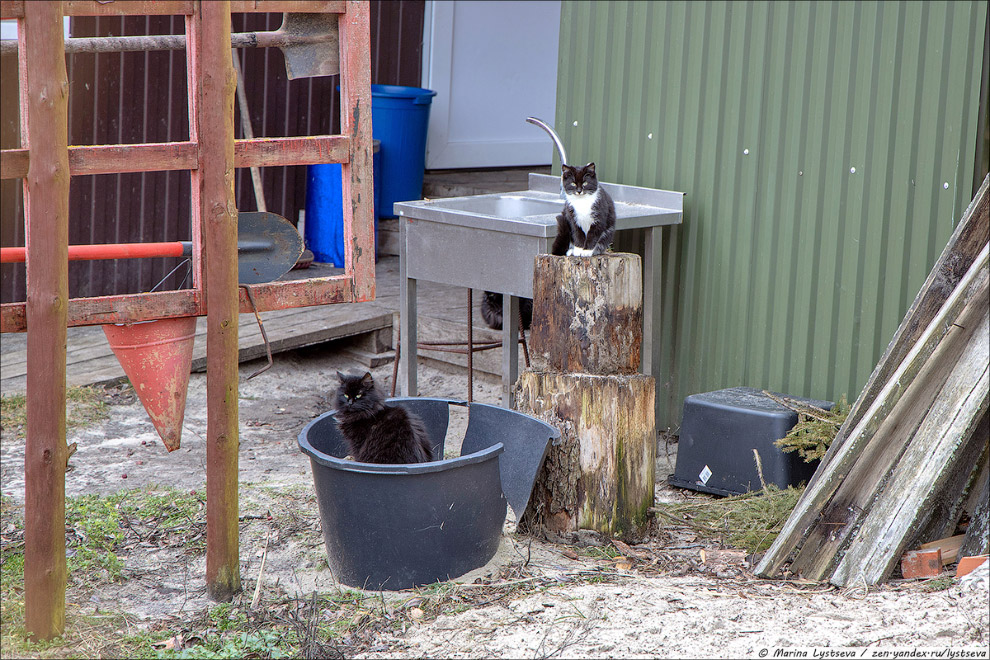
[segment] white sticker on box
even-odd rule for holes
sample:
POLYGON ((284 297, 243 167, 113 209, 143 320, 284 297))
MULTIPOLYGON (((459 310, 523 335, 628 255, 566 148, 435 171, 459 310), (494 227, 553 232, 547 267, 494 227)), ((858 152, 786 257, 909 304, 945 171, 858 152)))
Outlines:
POLYGON ((701 472, 700 471, 699 478, 701 485, 706 485, 713 473, 707 464, 706 464, 701 472))

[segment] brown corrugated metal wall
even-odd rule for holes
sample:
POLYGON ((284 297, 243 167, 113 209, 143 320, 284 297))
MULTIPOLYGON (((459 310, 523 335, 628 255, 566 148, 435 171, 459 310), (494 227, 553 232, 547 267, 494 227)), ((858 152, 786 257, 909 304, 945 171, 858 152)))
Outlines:
MULTIPOLYGON (((69 143, 74 145, 119 144, 189 140, 184 51, 77 55, 67 56, 70 91, 69 143)), ((72 177, 70 195, 70 244, 190 240, 190 176, 186 171, 72 177)), ((327 134, 339 131, 337 76, 287 81, 282 53, 275 48, 239 50, 255 137, 277 137, 327 134)), ((424 0, 391 1, 377 0, 371 3, 372 83, 418 86, 420 82, 424 0)), ((145 292, 156 285, 182 260, 170 259, 112 260, 70 263, 70 297, 80 297, 145 292)), ((155 16, 151 17, 72 18, 72 37, 184 33, 183 17, 155 16)), ((305 166, 263 168, 263 187, 268 209, 295 222, 305 205, 306 170, 305 166)), ((7 55, 0 63, 4 83, 0 103, 0 140, 4 149, 18 146, 16 58, 7 55)), ((0 242, 5 246, 24 245, 21 181, 8 179, 0 190, 0 242)), ((25 271, 23 263, 0 267, 0 298, 5 302, 25 300, 25 271)), ((279 29, 282 14, 234 14, 231 27, 240 32, 279 29)), ((238 170, 236 180, 238 209, 248 211, 257 209, 249 170, 238 170)), ((187 268, 182 267, 158 288, 179 289, 187 268)), ((235 104, 236 137, 242 138, 240 113, 235 104)))

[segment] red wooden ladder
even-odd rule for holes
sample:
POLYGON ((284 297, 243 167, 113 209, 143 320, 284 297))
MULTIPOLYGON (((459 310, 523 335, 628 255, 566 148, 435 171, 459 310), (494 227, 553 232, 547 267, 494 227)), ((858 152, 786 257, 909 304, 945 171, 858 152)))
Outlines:
POLYGON ((238 313, 374 299, 375 292, 372 173, 369 4, 364 0, 139 0, 102 3, 95 0, 32 2, 1 0, 0 18, 17 18, 22 148, 0 151, 0 177, 24 179, 27 286, 27 301, 0 305, 0 332, 27 332, 27 416, 25 462, 25 625, 31 637, 48 640, 64 630, 66 573, 64 511, 66 447, 65 416, 66 327, 70 326, 133 322, 172 317, 207 316, 207 583, 210 596, 224 600, 239 590, 237 473, 238 429, 238 313), (68 89, 64 53, 63 16, 152 15, 185 15, 190 128, 188 142, 123 145, 68 146, 68 89), (68 299, 68 215, 70 175, 190 169, 192 179, 193 289, 76 299, 68 299), (341 72, 341 135, 235 140, 233 114, 235 82, 231 53, 231 12, 282 12, 337 13, 341 72), (314 164, 342 163, 343 204, 345 267, 341 275, 252 286, 255 306, 238 287, 236 211, 233 182, 234 168, 314 164))

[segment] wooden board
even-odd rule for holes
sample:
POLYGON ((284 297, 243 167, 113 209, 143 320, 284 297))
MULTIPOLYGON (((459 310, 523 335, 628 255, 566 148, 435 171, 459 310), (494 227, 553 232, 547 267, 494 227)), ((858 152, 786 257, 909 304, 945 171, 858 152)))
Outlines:
MULTIPOLYGON (((987 213, 990 208, 990 175, 984 180, 915 298, 901 323, 870 376, 866 385, 851 408, 850 412, 831 445, 821 465, 827 465, 839 452, 883 387, 944 304, 990 238, 990 220, 987 213)), ((819 469, 808 485, 813 485, 823 470, 819 469)))
MULTIPOLYGON (((267 312, 261 314, 273 353, 281 352, 393 327, 393 312, 380 306, 362 304, 299 308, 267 312)), ((92 326, 83 328, 73 328, 69 338, 67 354, 67 385, 74 386, 101 384, 122 381, 125 376, 100 327, 92 326)), ((2 353, 0 357, 2 376, 0 387, 5 394, 24 391, 26 379, 26 349, 2 353)), ((265 357, 266 353, 258 326, 253 314, 239 314, 239 362, 265 357)), ((205 348, 206 318, 198 318, 193 357, 193 371, 205 369, 205 348)), ((16 339, 5 334, 4 341, 16 339)))
MULTIPOLYGON (((975 506, 971 514, 970 524, 959 552, 960 557, 974 556, 990 553, 990 474, 984 469, 979 480, 974 486, 973 491, 977 497, 975 506)), ((987 467, 985 459, 983 467, 987 467)))
MULTIPOLYGON (((953 332, 946 334, 916 375, 905 374, 906 389, 896 403, 882 419, 874 434, 865 440, 854 461, 850 462, 830 499, 821 509, 821 515, 812 528, 791 569, 809 579, 818 580, 826 578, 835 556, 848 540, 867 510, 876 505, 876 497, 888 480, 900 476, 918 484, 918 490, 905 485, 905 493, 918 494, 926 482, 927 475, 902 471, 900 467, 915 436, 921 434, 926 440, 925 425, 931 423, 940 424, 957 420, 955 416, 947 414, 952 402, 936 408, 948 386, 965 387, 977 411, 985 398, 979 390, 986 385, 978 379, 984 374, 983 365, 975 372, 976 384, 954 385, 951 380, 962 355, 971 360, 980 352, 969 349, 971 328, 982 325, 979 314, 987 308, 987 290, 985 285, 981 294, 969 303, 952 327, 953 332), (936 410, 942 414, 930 417, 936 410)), ((957 443, 969 436, 967 432, 962 438, 956 436, 957 427, 942 428, 957 443)), ((974 420, 969 415, 958 423, 975 425, 979 420, 978 414, 974 420)), ((974 369, 967 363, 963 368, 968 375, 974 369)))
POLYGON ((986 305, 988 278, 988 250, 986 245, 972 266, 871 402, 844 444, 820 467, 777 538, 757 568, 756 574, 766 577, 774 576, 798 545, 804 542, 792 568, 810 579, 819 579, 825 574, 839 547, 862 512, 851 505, 863 507, 868 500, 858 501, 858 487, 878 483, 884 476, 880 466, 889 466, 903 449, 905 441, 916 428, 935 395, 935 381, 944 381, 948 374, 947 366, 931 359, 938 350, 951 350, 941 341, 949 334, 952 352, 961 350, 956 324, 965 312, 975 324, 986 305), (863 460, 862 454, 871 446, 875 461, 863 460), (915 380, 924 369, 929 372, 916 387, 915 380), (846 495, 837 498, 837 490, 844 486, 846 495))
POLYGON ((921 545, 920 550, 940 549, 942 553, 942 557, 943 565, 954 563, 958 557, 959 550, 965 538, 965 534, 961 534, 927 543, 921 545))
MULTIPOLYGON (((985 428, 978 438, 974 432, 987 410, 990 374, 986 359, 990 345, 990 319, 983 299, 983 316, 966 338, 964 348, 952 362, 952 369, 944 383, 938 384, 938 390, 916 432, 912 435, 888 477, 879 479, 878 496, 860 480, 848 482, 860 495, 852 505, 868 508, 829 580, 838 586, 845 586, 862 577, 868 585, 875 584, 888 577, 901 554, 930 519, 942 510, 938 500, 957 502, 985 444, 985 428), (953 493, 941 493, 949 484, 953 493)), ((858 464, 873 466, 883 461, 871 461, 868 452, 858 464)), ((849 501, 839 489, 836 500, 848 506, 849 501)), ((824 552, 831 552, 838 544, 825 545, 824 552)), ((824 567, 829 564, 820 558, 815 565, 824 567)))

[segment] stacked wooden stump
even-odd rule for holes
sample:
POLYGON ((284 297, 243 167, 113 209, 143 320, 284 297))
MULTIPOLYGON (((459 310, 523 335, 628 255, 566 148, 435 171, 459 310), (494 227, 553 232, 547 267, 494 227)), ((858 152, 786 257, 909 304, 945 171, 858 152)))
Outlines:
POLYGON ((611 253, 586 259, 541 255, 536 258, 534 282, 534 310, 530 343, 532 366, 520 376, 515 389, 516 408, 557 426, 562 432, 561 442, 552 448, 534 487, 530 506, 520 522, 523 529, 544 529, 559 533, 589 528, 611 536, 637 537, 645 531, 654 496, 656 446, 654 406, 655 379, 639 373, 643 329, 642 272, 638 254, 611 253))

